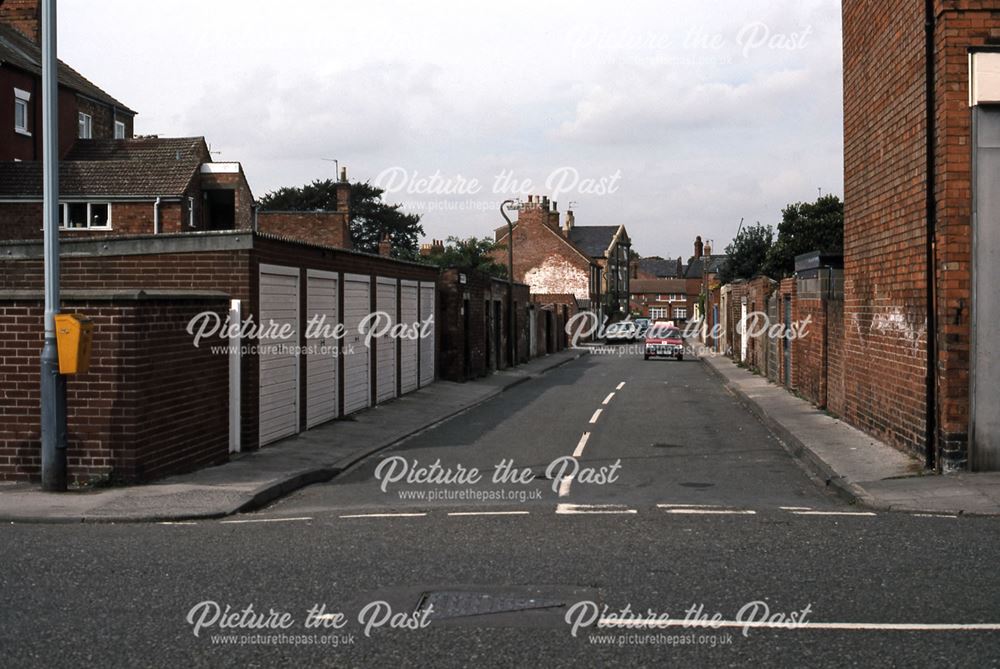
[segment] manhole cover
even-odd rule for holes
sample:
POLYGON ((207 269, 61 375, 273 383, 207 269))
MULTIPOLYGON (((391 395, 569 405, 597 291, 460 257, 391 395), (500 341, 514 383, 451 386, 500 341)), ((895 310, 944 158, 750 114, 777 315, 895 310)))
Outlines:
POLYGON ((556 608, 567 606, 563 600, 495 593, 464 591, 433 591, 422 594, 416 608, 416 612, 420 613, 433 606, 427 618, 434 620, 544 609, 556 608))

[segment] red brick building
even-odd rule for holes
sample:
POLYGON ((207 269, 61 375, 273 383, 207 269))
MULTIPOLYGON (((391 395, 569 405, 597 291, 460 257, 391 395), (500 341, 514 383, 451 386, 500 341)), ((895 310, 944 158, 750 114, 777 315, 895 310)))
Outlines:
POLYGON ((995 0, 933 0, 924 4, 902 0, 843 0, 845 189, 844 272, 844 406, 838 409, 847 420, 889 443, 925 458, 927 465, 943 469, 1000 469, 1000 419, 994 409, 998 351, 997 236, 997 120, 1000 85, 997 46, 1000 42, 1000 3, 995 0))
MULTIPOLYGON (((0 161, 38 161, 42 154, 42 124, 40 22, 40 0, 0 0, 0 161)), ((114 98, 64 63, 59 63, 59 121, 60 155, 64 156, 72 149, 75 139, 108 139, 132 137, 136 112, 114 98)))
POLYGON ((676 278, 666 278, 662 279, 633 279, 630 288, 630 311, 633 316, 656 319, 667 319, 682 322, 688 318, 688 299, 685 280, 676 278))

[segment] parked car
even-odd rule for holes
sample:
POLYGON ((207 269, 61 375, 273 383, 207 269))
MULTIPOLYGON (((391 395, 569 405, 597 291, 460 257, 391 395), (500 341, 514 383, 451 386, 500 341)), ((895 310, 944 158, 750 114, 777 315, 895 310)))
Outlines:
POLYGON ((644 347, 644 359, 648 360, 652 357, 660 357, 675 358, 683 361, 684 349, 684 342, 681 331, 671 325, 655 323, 647 330, 644 347))
POLYGON ((649 318, 640 317, 633 320, 636 325, 635 341, 643 341, 646 333, 652 322, 649 318))
POLYGON ((634 321, 628 320, 624 320, 608 325, 605 331, 605 343, 609 344, 614 343, 627 343, 636 339, 637 326, 634 321))

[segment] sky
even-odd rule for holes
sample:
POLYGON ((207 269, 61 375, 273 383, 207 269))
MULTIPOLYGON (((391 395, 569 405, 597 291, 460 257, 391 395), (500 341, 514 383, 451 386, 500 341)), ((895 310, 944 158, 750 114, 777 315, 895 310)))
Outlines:
POLYGON ((387 190, 385 199, 421 216, 427 238, 485 236, 501 224, 500 202, 547 194, 563 212, 572 204, 578 225, 625 225, 639 254, 689 257, 697 234, 721 251, 736 233, 741 220, 777 225, 785 204, 815 199, 819 193, 843 194, 840 2, 833 0, 718 0, 711 2, 496 2, 289 0, 173 0, 165 4, 127 0, 61 0, 59 56, 137 112, 136 134, 206 137, 216 160, 241 161, 257 198, 274 189, 334 177, 337 164, 348 168, 351 180, 369 181, 387 190))

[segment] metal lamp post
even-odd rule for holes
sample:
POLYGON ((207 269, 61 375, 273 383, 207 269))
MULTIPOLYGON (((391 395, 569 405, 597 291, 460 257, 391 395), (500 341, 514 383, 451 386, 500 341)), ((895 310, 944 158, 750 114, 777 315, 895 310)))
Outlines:
POLYGON ((60 277, 59 236, 58 103, 57 16, 56 0, 43 0, 42 7, 43 198, 44 260, 44 343, 41 355, 41 469, 43 490, 53 492, 65 491, 67 482, 66 467, 67 430, 66 409, 66 378, 60 374, 54 317, 60 310, 59 281, 60 277))
POLYGON ((515 366, 516 345, 515 347, 516 330, 514 320, 513 295, 513 223, 506 213, 506 207, 513 207, 517 204, 516 200, 509 199, 501 203, 500 211, 508 227, 508 241, 507 245, 508 257, 508 284, 507 307, 508 333, 508 359, 511 367, 515 366))

